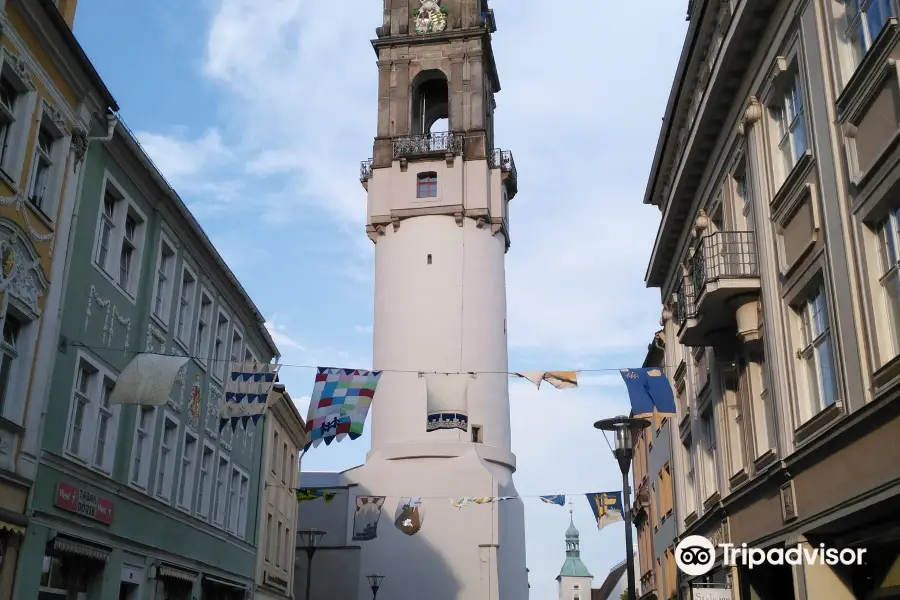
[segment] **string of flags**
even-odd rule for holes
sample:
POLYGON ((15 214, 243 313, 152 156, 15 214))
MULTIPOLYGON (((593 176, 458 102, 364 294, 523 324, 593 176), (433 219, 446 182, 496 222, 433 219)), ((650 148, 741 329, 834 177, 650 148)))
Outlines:
MULTIPOLYGON (((306 422, 306 431, 310 439, 304 450, 318 446, 323 442, 327 445, 348 437, 352 440, 361 436, 369 409, 375 398, 378 384, 384 372, 342 368, 318 367, 306 422)), ((455 430, 468 431, 468 394, 478 373, 443 374, 419 372, 418 376, 424 383, 422 392, 426 399, 425 431, 455 430)), ((675 414, 675 398, 668 379, 660 368, 619 369, 627 389, 634 417, 667 416, 675 414)), ((543 381, 558 389, 578 388, 577 371, 523 371, 507 373, 510 377, 525 378, 539 388, 543 381)))
POLYGON ((229 372, 224 393, 224 401, 220 410, 220 431, 230 422, 233 432, 240 421, 245 430, 248 422, 252 420, 255 425, 264 412, 267 405, 268 396, 275 381, 280 368, 280 364, 273 364, 253 362, 231 362, 229 372))
MULTIPOLYGON (((376 539, 378 534, 378 526, 388 497, 360 495, 355 497, 355 506, 353 532, 353 541, 368 541, 376 539)), ((612 523, 624 521, 622 491, 607 491, 584 494, 589 503, 596 522, 598 532, 612 523)), ((398 500, 394 517, 394 527, 406 535, 411 536, 419 532, 423 526, 425 510, 422 497, 403 497, 398 500)), ((521 499, 528 496, 512 496, 492 497, 454 497, 449 499, 451 505, 459 509, 471 505, 485 505, 513 499, 521 499)), ((329 505, 339 493, 321 490, 302 488, 295 490, 298 502, 322 499, 329 505)), ((566 495, 539 495, 540 500, 546 504, 566 506, 566 495)))

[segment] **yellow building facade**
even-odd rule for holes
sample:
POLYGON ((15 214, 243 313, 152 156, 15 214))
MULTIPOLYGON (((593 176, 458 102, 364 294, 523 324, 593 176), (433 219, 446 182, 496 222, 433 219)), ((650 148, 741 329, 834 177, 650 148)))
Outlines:
POLYGON ((72 33, 77 0, 0 0, 0 330, 0 546, 0 598, 11 598, 19 543, 29 524, 25 512, 30 484, 36 470, 42 411, 57 350, 60 304, 66 272, 69 234, 77 207, 81 176, 79 168, 91 139, 103 138, 114 124, 118 107, 72 33))

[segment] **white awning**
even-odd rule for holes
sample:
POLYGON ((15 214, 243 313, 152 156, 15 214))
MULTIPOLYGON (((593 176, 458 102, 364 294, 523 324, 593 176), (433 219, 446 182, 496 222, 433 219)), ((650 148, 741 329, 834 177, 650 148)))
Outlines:
POLYGON ((168 565, 160 565, 158 573, 159 577, 164 577, 192 583, 196 578, 196 574, 191 572, 168 565))
POLYGON ((160 406, 165 405, 179 371, 188 361, 189 357, 171 356, 156 354, 138 354, 124 369, 119 376, 110 398, 110 403, 117 404, 133 404, 149 406, 160 406))
POLYGON ((110 550, 79 542, 70 539, 59 537, 53 539, 53 550, 61 553, 80 556, 105 563, 108 561, 110 550))

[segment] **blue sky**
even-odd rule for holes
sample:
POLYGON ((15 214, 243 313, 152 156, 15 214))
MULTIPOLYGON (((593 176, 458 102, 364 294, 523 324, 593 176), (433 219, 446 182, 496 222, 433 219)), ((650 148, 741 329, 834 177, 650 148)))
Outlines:
MULTIPOLYGON (((365 193, 358 181, 358 162, 370 156, 375 127, 376 65, 369 41, 382 18, 380 2, 289 0, 159 0, 147 3, 81 0, 74 30, 122 108, 121 115, 187 203, 262 311, 287 364, 366 368, 371 364, 373 246, 364 233, 365 193)), ((511 370, 638 367, 660 318, 657 291, 644 289, 643 276, 659 220, 658 210, 640 204, 685 29, 685 2, 637 0, 617 5, 615 13, 600 5, 570 8, 544 0, 493 0, 498 25, 493 44, 501 81, 496 120, 498 145, 515 153, 520 191, 510 206, 512 246, 506 260, 511 370)), ((513 446, 518 458, 517 487, 522 495, 593 492, 620 488, 618 468, 592 422, 627 411, 627 396, 618 374, 583 375, 579 390, 536 389, 526 382, 512 382, 513 446)), ((563 562, 568 511, 526 499, 526 523, 532 600, 557 598, 555 578, 563 562)), ((583 557, 598 586, 610 568, 625 557, 621 524, 596 533, 586 499, 577 496, 573 506, 582 537, 583 557)), ((304 460, 304 470, 337 470, 361 463, 370 444, 366 435, 362 439, 312 450, 304 460)), ((285 366, 282 377, 305 414, 314 371, 285 366)))

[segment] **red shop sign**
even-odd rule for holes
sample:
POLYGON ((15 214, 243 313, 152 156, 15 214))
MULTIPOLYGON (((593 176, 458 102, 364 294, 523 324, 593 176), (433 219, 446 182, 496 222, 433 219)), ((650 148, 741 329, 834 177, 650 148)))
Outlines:
POLYGON ((111 500, 97 496, 91 492, 66 483, 60 482, 57 489, 55 504, 58 508, 78 514, 105 524, 112 524, 114 516, 114 505, 111 500))

